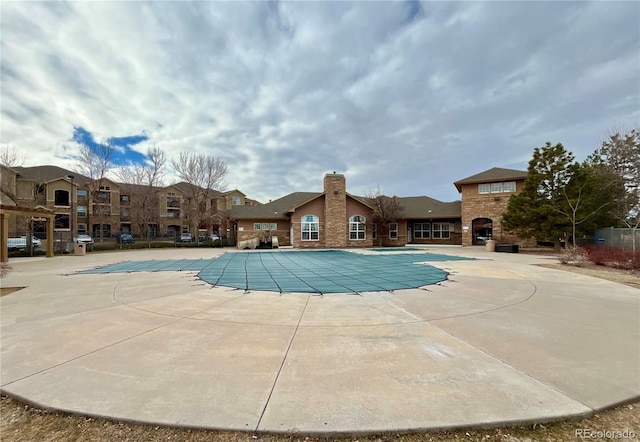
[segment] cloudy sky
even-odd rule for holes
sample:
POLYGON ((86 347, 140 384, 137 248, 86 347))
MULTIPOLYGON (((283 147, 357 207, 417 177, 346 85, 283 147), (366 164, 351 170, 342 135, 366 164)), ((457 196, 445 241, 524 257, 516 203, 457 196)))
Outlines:
POLYGON ((26 155, 25 166, 52 164, 72 169, 79 141, 115 139, 122 148, 119 160, 139 161, 149 145, 157 145, 173 158, 182 150, 210 154, 224 159, 228 165, 227 189, 238 188, 262 202, 296 191, 321 191, 323 174, 334 171, 346 174, 349 192, 360 195, 378 187, 384 193, 405 196, 427 195, 447 202, 460 198, 452 182, 493 167, 525 169, 535 147, 560 141, 581 160, 594 150, 614 127, 636 127, 640 122, 640 2, 425 2, 407 1, 347 2, 129 2, 1 2, 1 142, 26 155))

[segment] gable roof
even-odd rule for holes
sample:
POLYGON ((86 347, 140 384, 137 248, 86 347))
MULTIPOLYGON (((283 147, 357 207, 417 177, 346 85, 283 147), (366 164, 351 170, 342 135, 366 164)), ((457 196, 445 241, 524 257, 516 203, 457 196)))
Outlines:
POLYGON ((57 166, 47 165, 43 166, 25 167, 13 167, 12 169, 18 174, 19 178, 41 183, 53 181, 59 179, 66 179, 67 176, 74 175, 74 182, 79 183, 83 183, 89 180, 88 178, 75 172, 57 166))
POLYGON ((296 192, 268 203, 256 206, 231 206, 230 219, 288 219, 286 214, 296 207, 304 203, 322 195, 322 192, 296 192))
MULTIPOLYGON (((193 189, 191 188, 196 187, 200 190, 205 190, 199 186, 192 185, 186 182, 182 181, 182 182, 175 183, 166 187, 170 187, 172 186, 182 192, 183 194, 188 196, 192 194, 193 189)), ((222 193, 214 189, 209 189, 209 195, 213 198, 219 198, 223 196, 222 193)))
POLYGON ((494 167, 493 168, 455 182, 454 183, 459 193, 461 190, 461 186, 467 184, 472 184, 488 182, 497 182, 507 180, 515 180, 526 179, 528 172, 524 171, 512 169, 507 169, 494 167))

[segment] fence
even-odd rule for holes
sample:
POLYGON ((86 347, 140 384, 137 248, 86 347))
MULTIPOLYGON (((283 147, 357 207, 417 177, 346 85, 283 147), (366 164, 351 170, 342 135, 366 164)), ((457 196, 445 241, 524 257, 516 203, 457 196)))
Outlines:
POLYGON ((601 228, 596 231, 595 239, 595 243, 598 247, 619 248, 632 250, 634 244, 634 235, 635 237, 635 247, 640 249, 640 229, 634 228, 617 228, 612 227, 608 228, 601 228))

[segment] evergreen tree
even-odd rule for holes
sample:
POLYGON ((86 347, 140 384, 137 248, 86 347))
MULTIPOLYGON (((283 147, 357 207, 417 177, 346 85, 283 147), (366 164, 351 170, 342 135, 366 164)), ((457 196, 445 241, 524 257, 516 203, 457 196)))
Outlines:
POLYGON ((556 252, 561 248, 561 239, 570 233, 575 246, 578 235, 591 234, 597 225, 610 218, 612 182, 606 178, 611 176, 599 172, 587 163, 581 164, 577 163, 573 154, 565 149, 561 142, 553 146, 548 141, 545 146, 534 150, 533 159, 529 162, 528 173, 522 192, 510 198, 507 210, 502 219, 502 225, 508 230, 514 231, 520 236, 526 238, 534 238, 539 241, 553 242, 556 252))

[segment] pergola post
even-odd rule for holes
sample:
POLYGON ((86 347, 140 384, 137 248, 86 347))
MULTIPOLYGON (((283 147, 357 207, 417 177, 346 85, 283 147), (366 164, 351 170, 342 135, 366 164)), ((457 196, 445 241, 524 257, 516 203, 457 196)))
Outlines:
POLYGON ((0 262, 4 263, 8 262, 8 238, 9 220, 7 215, 3 211, 0 215, 0 242, 2 246, 0 250, 0 262))
POLYGON ((46 232, 47 236, 46 243, 46 257, 54 257, 54 217, 46 217, 46 232))

